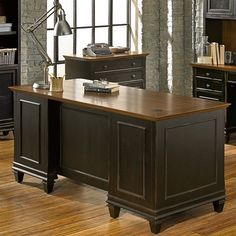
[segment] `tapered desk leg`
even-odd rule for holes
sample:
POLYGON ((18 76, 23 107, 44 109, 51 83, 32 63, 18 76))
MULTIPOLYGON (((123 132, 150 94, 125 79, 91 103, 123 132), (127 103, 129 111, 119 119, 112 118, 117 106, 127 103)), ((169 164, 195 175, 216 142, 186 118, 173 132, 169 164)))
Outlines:
POLYGON ((21 183, 22 182, 24 177, 24 173, 17 170, 13 170, 14 176, 15 176, 15 180, 19 183, 21 183))
POLYGON ((160 233, 161 225, 161 223, 156 221, 149 221, 150 228, 151 232, 155 234, 160 233))
POLYGON ((120 209, 120 207, 115 206, 111 204, 108 204, 108 207, 110 215, 112 218, 116 218, 119 217, 120 209))
POLYGON ((53 190, 54 184, 54 180, 46 181, 43 180, 44 190, 47 194, 51 193, 53 190))
POLYGON ((224 205, 225 200, 223 198, 222 200, 218 200, 213 202, 214 211, 219 213, 223 211, 224 205))

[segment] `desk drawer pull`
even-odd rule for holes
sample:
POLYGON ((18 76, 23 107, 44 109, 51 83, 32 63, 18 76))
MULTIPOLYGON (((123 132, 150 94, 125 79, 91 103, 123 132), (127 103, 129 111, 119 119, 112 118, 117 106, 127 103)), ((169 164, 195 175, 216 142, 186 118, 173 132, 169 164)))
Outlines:
POLYGON ((134 62, 132 62, 132 66, 136 66, 136 63, 134 62))
POLYGON ((206 88, 210 88, 212 86, 210 84, 206 84, 206 88))
POLYGON ((135 74, 132 74, 131 78, 134 78, 132 79, 136 78, 136 75, 135 74))
POLYGON ((104 64, 103 69, 107 69, 108 67, 109 66, 105 65, 104 64))
POLYGON ((208 72, 207 71, 206 76, 210 76, 210 73, 208 72))

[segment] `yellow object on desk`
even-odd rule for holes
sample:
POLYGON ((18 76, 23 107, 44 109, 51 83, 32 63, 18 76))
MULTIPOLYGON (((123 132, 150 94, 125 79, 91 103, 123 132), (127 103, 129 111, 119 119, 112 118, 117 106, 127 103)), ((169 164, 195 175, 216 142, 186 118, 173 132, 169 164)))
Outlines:
POLYGON ((49 90, 53 92, 62 92, 63 90, 63 85, 64 77, 52 77, 51 75, 50 80, 50 88, 49 90))

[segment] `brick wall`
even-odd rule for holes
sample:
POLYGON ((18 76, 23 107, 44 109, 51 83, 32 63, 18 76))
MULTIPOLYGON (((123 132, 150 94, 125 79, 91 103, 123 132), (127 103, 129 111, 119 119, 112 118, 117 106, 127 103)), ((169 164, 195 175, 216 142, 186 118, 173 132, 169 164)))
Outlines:
POLYGON ((192 71, 190 65, 194 58, 194 50, 196 38, 195 29, 197 30, 198 34, 202 34, 203 13, 202 8, 203 0, 168 0, 164 1, 148 0, 143 0, 143 51, 149 52, 150 54, 147 58, 147 88, 163 91, 172 92, 176 94, 191 95, 192 85, 192 71))
MULTIPOLYGON (((42 58, 39 53, 32 41, 25 33, 22 29, 21 32, 21 83, 24 84, 30 83, 31 84, 36 81, 43 81, 43 69, 41 64, 42 58)), ((46 12, 47 6, 47 0, 21 0, 21 23, 33 23, 39 17, 46 12)), ((35 32, 35 34, 41 43, 46 47, 46 34, 45 25, 39 27, 35 32)), ((27 24, 24 25, 27 26, 27 24)))

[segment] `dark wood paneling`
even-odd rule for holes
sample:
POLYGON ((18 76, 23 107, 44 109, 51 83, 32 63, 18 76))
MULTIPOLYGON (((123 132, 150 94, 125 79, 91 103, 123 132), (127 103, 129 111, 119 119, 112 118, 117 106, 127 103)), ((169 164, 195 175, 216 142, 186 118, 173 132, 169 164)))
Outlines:
POLYGON ((21 116, 20 125, 21 142, 20 151, 20 158, 24 160, 21 161, 32 162, 38 164, 40 164, 41 160, 40 161, 41 156, 40 149, 42 145, 41 142, 42 137, 41 128, 42 118, 40 114, 42 113, 41 108, 42 110, 41 104, 37 102, 28 101, 26 100, 20 99, 20 118, 21 116))
POLYGON ((140 198, 145 198, 145 163, 146 140, 145 141, 146 128, 142 126, 137 125, 118 121, 117 124, 117 155, 116 153, 117 159, 117 188, 119 192, 124 192, 128 194, 133 195, 140 198), (127 171, 129 174, 129 181, 127 181, 127 171))
POLYGON ((61 144, 61 162, 60 164, 62 173, 68 173, 72 178, 87 179, 89 183, 95 186, 104 186, 103 188, 107 189, 108 181, 108 164, 110 149, 110 137, 109 139, 110 131, 109 132, 110 124, 108 116, 100 112, 79 109, 79 108, 67 105, 63 105, 61 109, 61 144))

